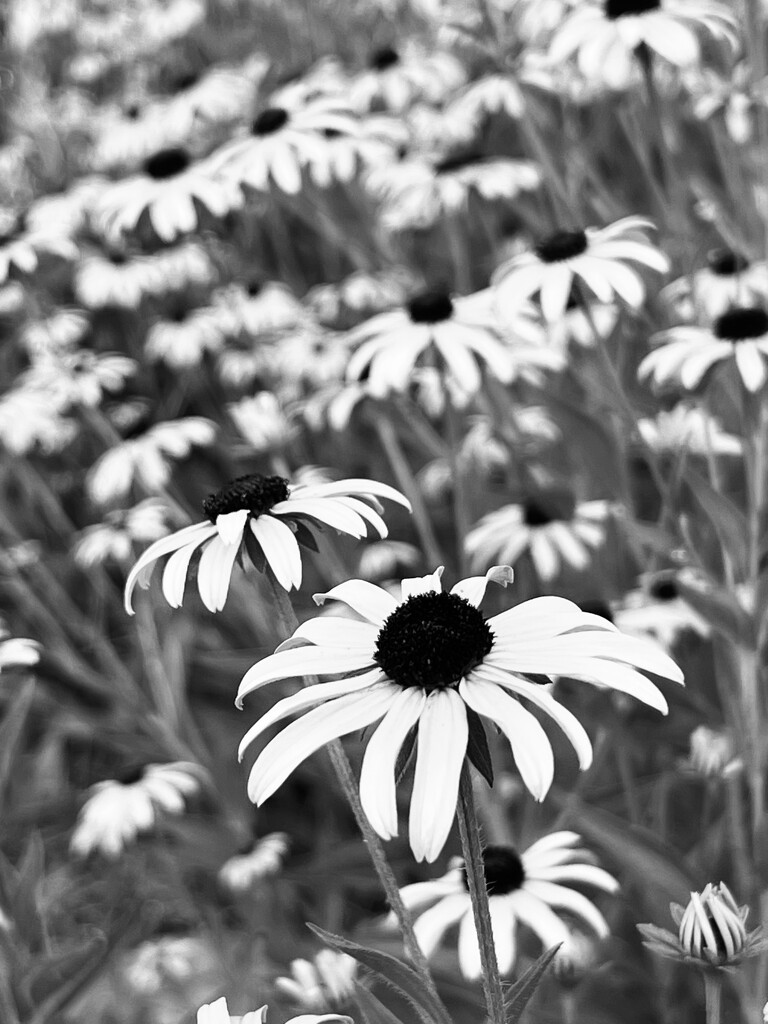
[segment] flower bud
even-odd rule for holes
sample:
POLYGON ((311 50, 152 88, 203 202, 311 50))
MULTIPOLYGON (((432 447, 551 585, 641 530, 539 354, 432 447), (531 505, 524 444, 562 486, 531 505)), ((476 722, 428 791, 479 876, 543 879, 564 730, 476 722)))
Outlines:
POLYGON ((727 886, 722 882, 718 885, 708 884, 701 894, 694 892, 679 922, 679 942, 686 954, 714 966, 719 966, 736 961, 744 950, 747 940, 744 911, 739 909, 727 886))

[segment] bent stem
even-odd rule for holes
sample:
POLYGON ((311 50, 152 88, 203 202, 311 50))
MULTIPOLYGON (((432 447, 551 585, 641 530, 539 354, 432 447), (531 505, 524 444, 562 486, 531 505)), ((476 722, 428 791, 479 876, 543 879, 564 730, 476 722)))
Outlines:
POLYGON ((722 980, 719 972, 714 970, 706 970, 703 972, 705 992, 706 1024, 721 1024, 721 1012, 722 980))
POLYGON ((507 1024, 503 990, 495 949, 480 837, 479 824, 468 766, 466 760, 461 773, 458 810, 458 822, 468 888, 478 937, 482 970, 482 980, 488 1015, 491 1024, 507 1024))
MULTIPOLYGON (((387 859, 381 839, 369 823, 362 806, 350 763, 339 739, 327 744, 330 760, 340 785, 352 811, 380 882, 385 892, 387 900, 398 921, 405 950, 426 989, 441 1008, 441 1018, 435 1024, 453 1024, 439 996, 426 958, 416 938, 410 915, 401 897, 397 881, 387 859)), ((267 575, 281 623, 287 636, 291 636, 299 624, 287 594, 269 569, 267 575)))

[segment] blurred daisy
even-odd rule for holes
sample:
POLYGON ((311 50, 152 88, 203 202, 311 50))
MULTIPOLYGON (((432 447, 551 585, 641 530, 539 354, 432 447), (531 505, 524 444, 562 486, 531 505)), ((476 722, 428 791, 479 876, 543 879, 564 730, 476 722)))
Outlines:
POLYGON ((671 384, 690 390, 696 389, 713 367, 729 364, 735 367, 743 385, 748 391, 755 393, 762 389, 768 377, 768 313, 760 306, 731 308, 715 319, 711 327, 679 326, 659 333, 652 339, 655 349, 645 357, 638 368, 638 378, 649 379, 656 388, 671 384))
POLYGON ((671 649, 683 634, 690 631, 705 639, 711 632, 709 624, 684 600, 674 575, 665 572, 652 577, 642 578, 643 586, 639 589, 631 591, 624 597, 620 607, 614 610, 614 620, 618 628, 632 636, 652 638, 667 649, 671 649))
POLYGON ((175 94, 165 105, 165 114, 169 121, 188 125, 187 131, 191 132, 197 121, 227 124, 240 118, 250 108, 256 91, 268 68, 268 61, 259 53, 237 67, 227 66, 211 67, 201 74, 191 74, 183 77, 176 84, 175 94))
POLYGON ((89 789, 86 802, 80 812, 70 843, 70 853, 83 858, 95 851, 109 858, 117 857, 138 835, 151 829, 158 819, 158 812, 176 815, 184 811, 186 798, 199 793, 201 786, 201 769, 196 764, 185 762, 147 765, 133 781, 110 780, 98 783, 89 789))
POLYGON ((147 285, 149 291, 154 295, 159 295, 196 286, 204 286, 213 283, 218 273, 207 250, 197 242, 188 241, 158 251, 153 254, 148 265, 149 279, 147 285))
POLYGON ((128 378, 136 373, 137 363, 129 357, 111 353, 99 354, 87 349, 72 351, 62 351, 41 357, 18 378, 21 384, 46 396, 49 404, 62 411, 78 405, 95 407, 99 405, 105 393, 120 392, 128 378))
POLYGON ((579 70, 586 78, 600 81, 611 88, 623 89, 632 81, 638 47, 643 45, 655 55, 683 70, 700 62, 701 54, 699 36, 703 34, 727 44, 735 52, 738 47, 738 32, 736 19, 729 9, 715 0, 587 0, 566 17, 555 33, 549 52, 551 63, 558 64, 576 53, 579 70))
POLYGON ((600 340, 610 337, 619 320, 619 310, 616 304, 588 301, 587 309, 581 297, 572 293, 561 318, 547 324, 547 332, 550 343, 565 353, 570 345, 575 344, 583 348, 594 348, 600 340))
POLYGON ((55 355, 73 349, 85 336, 90 326, 88 317, 80 310, 68 308, 59 308, 53 315, 43 320, 33 320, 26 325, 20 335, 20 343, 32 359, 55 355))
MULTIPOLYGON (((199 1008, 197 1015, 197 1024, 266 1024, 267 1014, 267 1005, 248 1013, 243 1016, 230 1016, 226 998, 222 997, 210 1004, 205 1004, 199 1008)), ((317 1015, 307 1014, 289 1020, 285 1024, 323 1024, 327 1021, 341 1022, 339 1024, 353 1024, 351 1018, 334 1014, 317 1015)))
MULTIPOLYGON (((503 340, 499 327, 486 303, 474 296, 453 299, 446 291, 427 291, 415 296, 405 307, 378 315, 362 324, 350 333, 350 342, 359 345, 350 357, 347 369, 347 380, 365 378, 371 395, 381 398, 392 392, 405 392, 409 387, 415 366, 422 357, 438 357, 444 373, 455 382, 458 390, 467 400, 479 390, 482 384, 482 367, 503 383, 510 383, 516 375, 516 357, 535 366, 555 368, 556 361, 550 353, 535 344, 522 345, 534 337, 522 338, 513 355, 512 346, 503 340)), ((521 332, 530 327, 535 333, 535 324, 526 324, 519 316, 516 322, 521 332)))
POLYGON ((263 334, 285 331, 297 326, 305 316, 303 306, 287 286, 279 282, 263 282, 255 279, 245 284, 234 283, 217 290, 211 298, 212 305, 227 312, 233 323, 233 332, 241 331, 255 337, 263 334))
POLYGON ((86 257, 78 266, 74 280, 75 295, 87 308, 100 309, 111 306, 132 309, 138 308, 143 298, 150 292, 150 283, 152 279, 152 260, 145 257, 129 258, 124 250, 114 249, 103 254, 99 253, 86 257))
POLYGON ((165 242, 171 242, 181 235, 190 233, 198 229, 199 207, 217 218, 222 218, 229 212, 242 206, 243 197, 235 182, 224 179, 213 180, 200 165, 194 164, 189 153, 183 147, 170 147, 157 150, 145 160, 141 172, 114 185, 107 190, 97 205, 94 217, 96 228, 109 240, 120 240, 125 234, 136 230, 143 217, 147 220, 158 237, 165 242))
POLYGON ((230 858, 223 864, 218 874, 219 881, 233 893, 246 892, 265 879, 278 873, 291 843, 286 833, 275 832, 253 841, 245 851, 230 858))
POLYGON ((329 949, 324 949, 317 953, 311 962, 304 959, 294 959, 290 965, 291 977, 276 977, 275 988, 294 1005, 305 1011, 318 1012, 340 1009, 351 1000, 355 992, 357 962, 349 955, 329 949))
POLYGON ((382 218, 388 229, 399 230, 430 227, 446 215, 455 215, 466 210, 471 194, 488 201, 514 199, 522 193, 536 189, 541 181, 540 170, 530 161, 499 157, 485 157, 467 153, 448 157, 434 164, 419 155, 374 168, 365 179, 365 188, 384 203, 382 218))
POLYGON ((41 647, 37 641, 26 638, 11 637, 4 624, 0 621, 0 673, 9 669, 31 667, 39 663, 41 647))
POLYGON ((168 507, 156 498, 148 498, 130 509, 107 512, 103 521, 81 531, 73 551, 73 557, 79 566, 86 568, 112 561, 122 565, 135 558, 134 548, 136 544, 146 544, 157 540, 167 532, 168 507))
POLYGON ((404 571, 413 571, 422 559, 418 548, 407 542, 384 540, 366 545, 359 557, 358 570, 362 579, 373 581, 379 581, 396 577, 402 577, 404 571))
POLYGON ((347 89, 352 106, 362 114, 376 109, 400 113, 417 101, 423 100, 432 103, 441 103, 466 81, 466 72, 460 61, 448 52, 428 52, 413 43, 399 50, 389 46, 376 50, 371 56, 368 69, 353 77, 347 89))
POLYGON ((43 233, 50 232, 54 226, 57 234, 71 239, 86 226, 90 210, 109 183, 104 178, 94 175, 87 175, 75 181, 65 192, 38 197, 30 206, 26 215, 26 225, 32 233, 43 233))
POLYGON ((242 437, 247 441, 249 452, 254 455, 272 453, 282 450, 294 438, 296 431, 295 426, 287 417, 277 396, 270 391, 262 391, 253 396, 229 405, 227 410, 242 437))
POLYGON ((723 76, 707 68, 698 69, 687 83, 692 95, 694 115, 701 120, 708 120, 720 114, 730 139, 738 145, 746 145, 754 136, 759 108, 765 108, 768 97, 765 80, 756 84, 752 70, 747 61, 740 61, 723 76))
POLYGON ((518 83, 511 75, 492 74, 483 77, 469 84, 448 106, 448 111, 459 119, 468 121, 478 130, 489 116, 503 114, 514 121, 523 116, 526 106, 526 101, 518 83))
POLYGON ((121 441, 99 458, 88 472, 86 479, 86 491, 91 500, 100 506, 127 496, 133 486, 138 486, 148 492, 153 493, 165 487, 171 478, 173 461, 186 459, 194 448, 210 446, 216 437, 216 425, 210 420, 200 417, 188 417, 178 420, 165 421, 151 426, 139 436, 121 441))
POLYGON ((636 262, 664 274, 669 268, 669 261, 665 255, 648 241, 644 231, 653 228, 652 222, 640 217, 626 217, 602 229, 590 228, 579 230, 559 231, 540 242, 533 251, 514 257, 499 267, 493 277, 500 309, 504 315, 538 293, 546 321, 558 321, 566 311, 569 299, 575 284, 583 286, 605 304, 618 297, 635 309, 641 306, 645 296, 645 287, 638 272, 626 264, 636 262))
MULTIPOLYGON (((595 866, 589 853, 576 847, 581 837, 574 832, 562 831, 542 837, 521 854, 511 846, 489 845, 482 851, 495 948, 500 972, 505 976, 513 970, 517 956, 517 927, 521 923, 534 933, 545 951, 568 940, 571 930, 556 911, 563 911, 604 940, 610 932, 603 916, 591 900, 570 885, 591 886, 612 894, 618 891, 618 882, 602 868, 595 866)), ((458 954, 461 971, 469 980, 481 977, 480 951, 462 858, 453 858, 447 873, 438 879, 406 886, 400 891, 404 902, 414 916, 414 932, 426 957, 432 956, 452 926, 458 925, 458 954)))
POLYGON ((190 121, 170 118, 162 105, 155 103, 143 104, 138 103, 129 105, 126 109, 105 107, 97 113, 98 134, 89 157, 90 168, 101 174, 113 174, 134 173, 140 169, 142 164, 164 148, 176 146, 183 147, 189 142, 190 130, 190 121))
POLYGON ((66 418, 60 405, 53 403, 44 389, 28 385, 18 386, 0 397, 0 445, 13 455, 27 455, 38 451, 48 455, 61 451, 74 439, 78 432, 77 423, 66 418))
POLYGON ((0 283, 4 283, 12 272, 29 275, 37 271, 41 255, 49 255, 65 260, 73 260, 77 258, 78 246, 64 234, 56 231, 54 226, 40 227, 35 229, 27 227, 25 218, 13 211, 0 209, 0 283))
POLYGON ((696 455, 706 455, 711 452, 717 455, 741 455, 743 445, 741 439, 726 432, 717 420, 702 407, 679 404, 669 411, 660 411, 655 418, 643 418, 638 421, 638 429, 646 445, 659 454, 680 454, 683 450, 696 455))
POLYGON ((514 565, 524 552, 528 552, 537 574, 542 581, 548 582, 557 576, 564 565, 583 571, 592 563, 594 552, 605 542, 607 522, 614 510, 613 504, 605 500, 592 500, 576 504, 569 516, 560 516, 553 503, 547 502, 546 498, 532 498, 524 503, 508 505, 485 516, 468 534, 465 541, 465 549, 475 570, 497 562, 514 565))
POLYGON ((160 557, 171 554, 163 574, 162 591, 171 607, 178 608, 182 603, 188 567, 195 552, 203 548, 197 572, 200 597, 209 611, 220 611, 225 604, 234 563, 243 547, 260 572, 266 562, 280 586, 289 591, 300 586, 303 573, 299 544, 313 542, 310 525, 316 528, 328 527, 359 539, 365 536, 369 524, 383 537, 387 536, 387 527, 376 509, 380 507, 378 496, 411 508, 407 500, 392 487, 375 481, 352 479, 328 483, 292 485, 283 477, 252 474, 235 479, 204 500, 203 509, 209 521, 191 525, 154 544, 143 554, 130 573, 125 587, 125 609, 132 615, 131 596, 136 583, 147 587, 152 564, 160 557))
POLYGON ((707 266, 678 279, 663 289, 662 297, 670 303, 678 314, 686 319, 694 319, 701 310, 710 320, 720 316, 730 308, 768 302, 768 265, 763 261, 751 262, 741 254, 726 248, 716 248, 707 253, 707 266))
POLYGON ((306 294, 304 302, 313 315, 323 323, 339 328, 353 326, 345 321, 352 319, 356 325, 363 315, 370 316, 396 306, 403 305, 411 282, 411 274, 402 267, 391 270, 372 274, 362 271, 357 272, 337 283, 317 285, 306 294))
POLYGON ((236 182, 262 192, 268 190, 271 183, 287 194, 297 194, 302 188, 302 172, 305 167, 320 174, 324 182, 333 177, 333 163, 329 140, 356 134, 360 128, 346 101, 339 98, 326 97, 313 99, 291 109, 281 106, 266 106, 252 121, 249 132, 220 147, 206 162, 207 170, 221 180, 236 182))
POLYGON ((544 799, 553 778, 554 760, 551 744, 539 722, 518 700, 521 696, 555 720, 575 748, 582 769, 590 765, 592 753, 589 738, 578 720, 529 675, 564 674, 625 692, 665 712, 665 697, 640 671, 682 682, 682 673, 666 654, 650 643, 623 636, 607 620, 583 612, 570 601, 550 596, 529 601, 486 620, 478 609, 490 580, 505 585, 513 578, 510 566, 494 566, 484 575, 460 581, 449 593, 441 590, 442 567, 425 577, 403 580, 399 600, 387 590, 361 580, 349 580, 314 598, 318 604, 332 599, 347 605, 355 616, 326 614, 305 621, 275 653, 252 666, 241 682, 236 703, 268 683, 300 676, 332 676, 277 702, 242 738, 239 756, 270 727, 297 712, 307 712, 276 735, 258 755, 249 773, 248 796, 260 806, 306 758, 335 738, 366 728, 383 719, 368 741, 361 770, 360 799, 372 827, 386 840, 398 834, 395 765, 409 732, 418 727, 418 744, 409 822, 410 843, 416 859, 432 861, 440 854, 454 821, 460 775, 468 749, 468 710, 498 726, 509 742, 523 782, 538 801, 544 799))
POLYGON ((703 725, 693 730, 689 738, 690 745, 688 758, 680 765, 686 769, 707 778, 725 778, 743 770, 743 759, 737 756, 732 735, 727 731, 713 729, 703 725))
POLYGON ((226 337, 234 332, 236 322, 234 314, 221 304, 194 308, 179 304, 175 313, 152 324, 147 331, 144 350, 148 360, 161 362, 176 369, 196 367, 201 364, 206 354, 216 354, 221 351, 226 337))

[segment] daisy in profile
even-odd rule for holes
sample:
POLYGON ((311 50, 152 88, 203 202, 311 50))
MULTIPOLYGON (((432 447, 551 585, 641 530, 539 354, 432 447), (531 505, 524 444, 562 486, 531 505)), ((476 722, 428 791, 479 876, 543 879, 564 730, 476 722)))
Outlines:
POLYGON ((716 248, 707 253, 706 266, 676 280, 663 289, 662 298, 666 299, 678 314, 686 319, 694 319, 702 313, 711 320, 725 313, 729 308, 768 303, 768 265, 763 261, 752 262, 743 255, 728 248, 716 248))
POLYGON ((723 779, 743 771, 743 759, 738 755, 732 734, 728 730, 711 728, 702 724, 692 731, 689 738, 689 756, 679 763, 683 769, 708 779, 723 779))
POLYGON ((762 389, 768 379, 768 314, 762 306, 731 308, 715 319, 710 328, 694 326, 680 326, 659 333, 652 340, 656 347, 643 359, 637 371, 640 380, 649 379, 656 388, 672 385, 691 391, 697 389, 712 368, 730 366, 735 367, 742 384, 749 392, 756 393, 762 389))
POLYGON ((152 268, 152 259, 140 256, 131 258, 124 248, 113 247, 105 252, 95 252, 83 258, 76 270, 74 284, 75 294, 80 302, 89 309, 101 309, 109 307, 136 309, 147 294, 151 294, 152 268))
POLYGON ((218 874, 219 881, 229 890, 234 893, 246 892, 279 872, 290 845, 287 833, 275 832, 253 841, 240 853, 229 858, 222 866, 218 874))
POLYGON ((203 779, 202 771, 196 763, 174 762, 166 764, 151 764, 141 769, 133 780, 129 777, 123 781, 111 780, 98 783, 89 789, 86 802, 80 812, 70 843, 70 852, 79 857, 86 857, 96 851, 109 858, 115 858, 142 833, 151 829, 156 823, 160 812, 177 816, 184 811, 186 799, 200 792, 203 779))
POLYGON ((668 411, 661 410, 655 417, 638 419, 638 429, 646 445, 658 454, 679 456, 683 451, 704 457, 709 453, 738 456, 742 454, 743 442, 736 436, 726 432, 720 423, 707 411, 699 406, 681 403, 668 411))
POLYGON ((49 226, 34 228, 28 227, 24 216, 7 209, 0 209, 0 284, 4 283, 12 273, 27 275, 33 274, 37 271, 41 256, 51 256, 68 261, 76 259, 78 254, 78 246, 65 234, 49 226))
POLYGON ((108 512, 102 521, 81 531, 73 551, 73 556, 78 565, 86 569, 98 564, 113 562, 124 565, 135 559, 135 545, 154 542, 167 533, 168 509, 164 502, 154 498, 148 498, 129 509, 108 512))
POLYGON ((95 407, 99 405, 104 395, 122 390, 127 380, 137 372, 137 364, 132 358, 114 353, 96 353, 86 348, 73 351, 62 351, 41 357, 26 371, 20 376, 19 381, 22 386, 36 391, 46 398, 51 407, 63 411, 76 406, 95 407))
POLYGON ((595 552, 605 541, 607 523, 613 511, 612 503, 602 499, 581 502, 573 506, 569 515, 545 497, 534 497, 521 504, 509 505, 488 514, 470 531, 465 540, 465 549, 475 570, 497 562, 514 565, 524 553, 528 553, 538 576, 543 581, 548 582, 556 577, 565 565, 582 571, 591 564, 595 552))
POLYGON ((109 241, 119 241, 127 234, 135 231, 143 218, 147 221, 159 239, 165 242, 175 241, 180 235, 189 234, 198 228, 200 208, 217 219, 242 206, 243 197, 236 183, 227 179, 214 180, 192 161, 190 153, 180 146, 158 149, 144 161, 141 172, 115 184, 105 192, 98 204, 93 219, 97 230, 109 241))
POLYGON ((669 268, 668 258, 648 241, 646 233, 654 225, 643 217, 625 217, 602 229, 592 228, 559 231, 541 241, 533 250, 514 257, 498 268, 493 279, 500 311, 503 315, 538 294, 545 320, 556 323, 564 314, 575 283, 597 297, 600 302, 609 303, 617 297, 633 308, 640 308, 645 298, 644 282, 638 272, 628 264, 637 263, 665 274, 669 268))
POLYGON ((34 320, 28 323, 21 332, 19 340, 24 349, 32 359, 54 355, 73 349, 83 340, 90 326, 88 317, 79 309, 61 307, 51 316, 43 320, 34 320))
POLYGON ((707 638, 711 632, 710 624, 683 598, 683 591, 674 573, 667 572, 641 578, 641 587, 628 593, 613 614, 615 625, 628 635, 651 638, 659 643, 670 651, 685 632, 692 632, 702 638, 707 638))
POLYGON ((351 105, 362 114, 375 110, 385 110, 400 114, 417 101, 440 104, 466 81, 466 72, 460 61, 448 52, 427 51, 412 43, 399 49, 389 46, 378 49, 371 54, 368 69, 355 76, 348 85, 351 105))
POLYGON ((579 69, 586 78, 599 81, 614 89, 624 89, 633 81, 638 47, 643 45, 656 56, 680 69, 689 69, 697 64, 701 57, 700 36, 704 35, 728 45, 734 53, 738 48, 738 29, 736 20, 728 7, 713 0, 586 0, 564 19, 553 37, 549 52, 550 61, 556 65, 575 54, 579 69))
POLYGON ((329 949, 323 949, 310 961, 303 959, 294 959, 290 965, 291 977, 276 977, 275 988, 293 1004, 306 1012, 320 1012, 340 1009, 350 1002, 355 992, 357 962, 349 955, 329 949))
MULTIPOLYGON (((197 1024, 267 1024, 267 1005, 263 1006, 259 1009, 251 1011, 242 1016, 230 1016, 226 997, 221 997, 212 1003, 201 1006, 197 1013, 197 1024)), ((286 1024, 324 1024, 329 1021, 339 1022, 339 1024, 353 1024, 351 1017, 330 1013, 325 1015, 303 1014, 286 1022, 286 1024)))
POLYGON ((349 336, 351 343, 358 346, 349 359, 346 378, 351 381, 366 378, 368 390, 373 397, 381 398, 393 392, 404 393, 410 385, 414 368, 421 359, 436 356, 445 375, 453 380, 459 393, 468 399, 481 388, 483 368, 502 383, 510 383, 516 375, 516 362, 527 362, 534 366, 555 368, 557 361, 552 353, 536 343, 539 337, 535 323, 527 321, 519 314, 515 322, 519 343, 514 346, 506 341, 483 293, 454 299, 448 292, 430 290, 417 295, 404 307, 375 316, 352 331, 349 336))
POLYGON ((216 280, 217 271, 207 250, 197 242, 187 241, 155 252, 148 262, 149 281, 147 286, 151 294, 158 296, 196 286, 204 286, 212 284, 216 280))
POLYGON ((515 78, 509 75, 491 74, 472 82, 448 104, 448 112, 463 121, 471 123, 477 131, 490 116, 501 114, 512 120, 517 120, 522 117, 527 105, 521 89, 515 78))
POLYGON ((207 355, 215 355, 222 351, 226 337, 235 332, 237 325, 236 315, 232 310, 220 304, 197 307, 192 307, 178 302, 175 310, 165 318, 156 320, 147 331, 143 350, 150 362, 161 362, 172 368, 181 370, 199 366, 207 355))
POLYGON ((335 738, 381 723, 370 736, 363 760, 360 781, 360 801, 373 828, 386 840, 398 835, 395 764, 411 729, 418 728, 414 783, 410 807, 409 838, 416 860, 434 861, 441 852, 454 821, 461 770, 468 752, 469 712, 478 714, 500 729, 510 745, 523 782, 537 800, 543 800, 553 779, 554 758, 550 740, 520 697, 556 721, 575 749, 581 768, 590 766, 592 753, 589 737, 574 715, 552 697, 547 688, 526 677, 560 674, 623 691, 666 713, 666 699, 643 671, 682 683, 680 668, 654 644, 621 635, 607 620, 581 611, 574 603, 554 596, 534 599, 486 620, 479 608, 490 580, 505 585, 513 579, 510 566, 494 566, 486 574, 459 581, 448 593, 441 588, 442 567, 425 577, 402 580, 399 598, 382 588, 361 580, 349 580, 314 598, 320 605, 331 599, 347 606, 353 614, 324 615, 305 621, 275 653, 254 665, 243 678, 237 696, 238 706, 254 691, 271 682, 305 675, 330 677, 277 702, 242 738, 240 756, 273 725, 298 712, 307 712, 272 738, 254 761, 248 780, 248 797, 260 806, 306 758, 335 738))
POLYGON ((303 306, 288 287, 280 282, 265 282, 255 278, 242 284, 234 283, 218 289, 211 298, 211 305, 227 312, 233 323, 233 330, 257 337, 264 334, 286 331, 295 327, 306 317, 303 306))
POLYGON ((287 416, 277 395, 268 391, 263 391, 227 406, 227 410, 239 432, 246 442, 250 455, 260 455, 278 452, 284 449, 296 435, 296 427, 287 416))
MULTIPOLYGON (((518 925, 522 925, 534 933, 545 951, 569 940, 570 928, 557 912, 562 911, 602 939, 608 936, 609 928, 602 914, 589 898, 570 886, 590 886, 614 895, 620 888, 616 879, 595 864, 590 853, 578 847, 580 835, 569 831, 559 831, 540 838, 521 854, 511 846, 489 845, 482 851, 495 948, 501 975, 510 974, 516 962, 518 925)), ((420 946, 428 958, 432 956, 451 927, 458 925, 458 952, 460 968, 465 978, 478 979, 481 975, 480 952, 462 858, 453 858, 445 875, 438 879, 406 886, 400 891, 404 902, 414 916, 414 930, 420 946)))
POLYGON ((171 607, 178 608, 182 603, 188 567, 195 552, 202 551, 197 572, 198 590, 205 607, 214 612, 224 607, 235 560, 244 548, 257 569, 263 571, 266 562, 280 586, 289 591, 300 586, 302 575, 300 544, 314 544, 311 527, 328 527, 358 539, 365 538, 369 524, 382 538, 387 536, 387 527, 377 510, 380 496, 411 509, 407 499, 392 487, 375 481, 351 479, 328 483, 292 485, 282 477, 251 474, 233 480, 204 500, 203 508, 208 520, 187 527, 155 543, 143 554, 129 574, 125 590, 125 609, 132 615, 131 597, 136 583, 147 586, 150 568, 158 558, 171 554, 163 573, 162 591, 171 607))

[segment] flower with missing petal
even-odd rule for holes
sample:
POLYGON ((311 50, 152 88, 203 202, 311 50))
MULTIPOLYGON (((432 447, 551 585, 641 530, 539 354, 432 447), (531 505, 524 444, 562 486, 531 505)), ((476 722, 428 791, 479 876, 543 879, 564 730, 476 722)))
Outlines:
POLYGON ((358 539, 365 538, 369 524, 382 538, 387 536, 387 527, 377 510, 379 497, 394 501, 410 509, 410 504, 400 492, 385 484, 363 479, 349 479, 328 483, 292 485, 282 477, 251 474, 235 479, 205 499, 203 509, 209 521, 191 525, 153 544, 140 558, 129 575, 125 589, 125 609, 132 615, 131 598, 136 582, 146 587, 151 567, 158 558, 171 554, 163 573, 162 591, 171 607, 178 608, 182 603, 188 568, 195 553, 202 549, 197 572, 198 589, 204 605, 212 612, 221 610, 225 604, 235 560, 244 548, 258 567, 268 565, 278 583, 288 591, 301 585, 302 567, 299 544, 311 541, 310 526, 326 526, 358 539))
MULTIPOLYGON (((516 936, 518 924, 523 924, 535 934, 545 950, 569 940, 570 930, 556 911, 565 911, 601 938, 609 936, 608 925, 597 907, 583 894, 570 887, 574 884, 593 886, 611 894, 618 891, 618 881, 595 864, 589 853, 576 847, 581 838, 575 832, 561 831, 542 837, 521 854, 511 846, 489 845, 482 852, 496 954, 501 974, 509 974, 516 961, 516 936)), ((480 952, 462 858, 454 858, 446 874, 438 879, 406 886, 401 891, 403 902, 414 915, 414 932, 426 957, 431 957, 450 928, 458 924, 458 953, 461 970, 465 977, 475 979, 481 976, 480 952)))
POLYGON ((541 725, 519 698, 540 709, 560 726, 576 750, 581 768, 590 766, 592 753, 589 738, 575 716, 552 697, 541 679, 558 673, 623 691, 665 712, 667 705, 662 694, 642 671, 682 683, 682 673, 672 660, 652 644, 623 636, 605 619, 583 612, 572 602, 556 597, 536 598, 486 620, 479 608, 490 580, 506 585, 513 577, 509 566, 495 566, 484 575, 461 580, 448 592, 441 590, 442 567, 426 577, 402 580, 399 599, 383 588, 358 580, 347 581, 314 598, 319 604, 331 599, 346 604, 357 617, 323 615, 304 622, 276 652, 250 668, 241 682, 236 703, 266 684, 300 675, 332 677, 279 701, 245 734, 239 755, 274 724, 300 711, 307 713, 277 734, 259 754, 249 773, 248 796, 258 805, 264 802, 306 758, 332 740, 384 719, 370 737, 362 764, 359 796, 373 828, 386 840, 398 834, 395 769, 402 747, 418 736, 409 829, 411 846, 417 859, 433 861, 442 850, 454 820, 461 766, 484 739, 481 715, 505 734, 524 782, 536 799, 544 799, 554 774, 554 751, 541 725))
POLYGON ((548 322, 557 322, 565 313, 575 285, 595 294, 600 302, 607 303, 618 297, 632 308, 639 308, 645 299, 645 287, 639 273, 628 264, 637 263, 661 273, 669 271, 669 261, 663 253, 649 242, 645 232, 655 226, 645 218, 633 216, 621 219, 606 227, 558 231, 541 241, 533 250, 513 257, 496 270, 493 282, 500 311, 505 318, 538 293, 543 315, 548 322))

